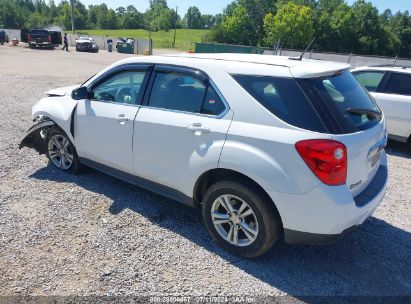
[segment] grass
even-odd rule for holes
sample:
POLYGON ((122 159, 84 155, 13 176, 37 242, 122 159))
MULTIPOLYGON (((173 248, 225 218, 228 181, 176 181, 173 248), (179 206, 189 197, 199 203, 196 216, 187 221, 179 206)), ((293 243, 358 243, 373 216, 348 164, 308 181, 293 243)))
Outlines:
MULTIPOLYGON (((194 49, 194 42, 203 42, 206 40, 209 30, 185 29, 177 29, 176 38, 175 49, 185 50, 194 49)), ((87 34, 93 36, 100 36, 111 37, 115 38, 120 37, 136 38, 147 39, 149 38, 149 32, 145 30, 141 29, 127 29, 123 30, 120 29, 116 30, 79 30, 78 33, 81 34, 87 34)), ((167 32, 163 31, 155 32, 150 33, 153 40, 153 48, 173 48, 174 29, 167 32)))

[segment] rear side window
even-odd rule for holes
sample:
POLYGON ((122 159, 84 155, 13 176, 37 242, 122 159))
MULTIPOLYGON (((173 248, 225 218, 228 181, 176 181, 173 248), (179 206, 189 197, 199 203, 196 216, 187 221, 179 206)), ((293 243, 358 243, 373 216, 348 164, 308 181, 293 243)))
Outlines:
POLYGON ((47 35, 50 33, 46 30, 31 30, 30 33, 36 35, 47 35))
POLYGON ((411 96, 411 74, 397 73, 392 73, 386 91, 388 93, 403 95, 407 95, 411 96))
POLYGON ((357 79, 367 90, 371 92, 375 92, 377 89, 384 75, 384 72, 372 71, 366 71, 362 72, 357 72, 353 73, 354 75, 357 79))
POLYGON ((218 115, 222 113, 225 109, 225 106, 223 102, 219 96, 211 85, 209 85, 207 89, 207 91, 202 108, 201 113, 211 115, 218 115))
POLYGON ((370 128, 378 123, 381 119, 381 112, 368 93, 359 83, 353 75, 348 71, 343 71, 330 76, 308 79, 299 79, 298 81, 313 101, 318 107, 325 108, 329 116, 331 116, 338 126, 341 133, 350 133, 370 128))
POLYGON ((318 132, 326 132, 325 126, 310 101, 302 91, 297 83, 294 79, 259 76, 239 75, 233 75, 233 77, 243 88, 268 110, 276 116, 288 123, 297 127, 318 132))

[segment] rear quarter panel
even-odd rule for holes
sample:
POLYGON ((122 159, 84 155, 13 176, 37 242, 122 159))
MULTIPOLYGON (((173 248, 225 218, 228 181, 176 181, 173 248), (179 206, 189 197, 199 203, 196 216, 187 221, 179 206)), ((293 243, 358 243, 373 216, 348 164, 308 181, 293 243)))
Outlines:
POLYGON ((295 130, 240 122, 232 121, 220 159, 219 168, 230 169, 241 173, 251 178, 267 191, 271 191, 298 194, 304 194, 316 187, 320 182, 307 166, 298 153, 295 147, 295 143, 301 140, 319 138, 330 138, 330 135, 302 130, 295 130))

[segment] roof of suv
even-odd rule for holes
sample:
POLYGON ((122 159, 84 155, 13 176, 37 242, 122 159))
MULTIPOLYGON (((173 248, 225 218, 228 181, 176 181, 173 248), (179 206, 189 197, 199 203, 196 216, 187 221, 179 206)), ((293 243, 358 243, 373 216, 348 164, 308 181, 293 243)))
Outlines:
POLYGON ((218 53, 217 53, 203 53, 199 54, 184 54, 160 55, 145 57, 132 57, 121 61, 122 64, 127 63, 150 62, 157 62, 172 64, 190 65, 195 66, 200 63, 214 64, 223 68, 230 73, 241 73, 242 64, 253 65, 259 65, 286 68, 295 78, 302 78, 317 77, 325 75, 329 75, 335 72, 350 68, 349 64, 334 62, 309 59, 295 60, 288 57, 282 56, 263 55, 255 54, 218 53))

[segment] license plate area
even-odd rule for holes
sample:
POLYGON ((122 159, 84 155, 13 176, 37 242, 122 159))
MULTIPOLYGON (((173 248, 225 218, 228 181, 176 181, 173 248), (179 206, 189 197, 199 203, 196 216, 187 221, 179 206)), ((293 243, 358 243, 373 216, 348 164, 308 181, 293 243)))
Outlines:
POLYGON ((387 135, 384 136, 384 137, 373 146, 370 148, 367 156, 370 167, 373 168, 378 164, 380 159, 382 150, 384 149, 387 144, 387 135))

